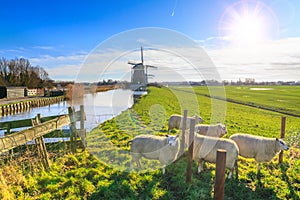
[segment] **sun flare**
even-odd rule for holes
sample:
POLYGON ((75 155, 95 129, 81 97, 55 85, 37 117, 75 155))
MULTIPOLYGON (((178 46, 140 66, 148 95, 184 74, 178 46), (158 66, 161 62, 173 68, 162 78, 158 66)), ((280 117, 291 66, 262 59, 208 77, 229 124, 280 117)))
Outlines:
POLYGON ((260 1, 239 1, 232 5, 227 8, 223 14, 220 20, 219 25, 219 35, 223 38, 225 38, 227 42, 236 46, 250 46, 255 45, 262 42, 273 39, 276 35, 278 30, 276 17, 272 10, 260 1))
POLYGON ((264 40, 265 35, 264 37, 265 32, 262 18, 261 21, 258 17, 254 16, 246 15, 248 16, 243 16, 238 19, 234 22, 232 24, 229 28, 229 32, 231 35, 233 40, 239 44, 256 43, 261 41, 264 40))

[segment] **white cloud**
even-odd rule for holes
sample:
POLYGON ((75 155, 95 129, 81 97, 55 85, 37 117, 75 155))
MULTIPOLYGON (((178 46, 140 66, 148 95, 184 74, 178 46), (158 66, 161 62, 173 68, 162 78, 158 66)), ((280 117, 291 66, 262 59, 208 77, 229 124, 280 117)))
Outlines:
POLYGON ((61 80, 65 79, 70 80, 75 80, 76 76, 78 73, 81 65, 84 60, 85 56, 84 54, 77 54, 79 55, 60 56, 56 56, 44 55, 39 57, 33 58, 30 59, 31 64, 34 65, 39 65, 43 67, 48 73, 50 77, 51 78, 55 80, 61 80))
POLYGON ((240 78, 254 78, 258 80, 300 80, 300 38, 288 38, 257 45, 246 48, 226 48, 214 50, 209 50, 208 53, 213 59, 221 75, 222 79, 232 80, 236 80, 240 78))
MULTIPOLYGON (((144 64, 157 66, 158 70, 149 69, 149 74, 156 75, 151 81, 175 81, 190 80, 217 79, 220 74, 221 79, 232 80, 237 80, 240 78, 254 78, 257 80, 300 80, 300 38, 287 38, 258 45, 254 45, 250 48, 225 48, 201 50, 193 48, 171 48, 163 47, 159 49, 145 49, 144 54, 144 64)), ((30 59, 30 62, 34 65, 39 65, 44 67, 49 74, 51 78, 60 80, 64 79, 82 81, 97 81, 110 78, 130 81, 131 65, 127 64, 128 60, 140 62, 140 51, 126 52, 115 49, 110 49, 106 51, 96 50, 89 54, 82 52, 76 54, 65 56, 54 56, 46 55, 30 59)), ((210 38, 207 40, 213 40, 216 38, 210 38)))
POLYGON ((36 49, 47 50, 53 50, 56 48, 52 46, 35 46, 32 48, 36 49))

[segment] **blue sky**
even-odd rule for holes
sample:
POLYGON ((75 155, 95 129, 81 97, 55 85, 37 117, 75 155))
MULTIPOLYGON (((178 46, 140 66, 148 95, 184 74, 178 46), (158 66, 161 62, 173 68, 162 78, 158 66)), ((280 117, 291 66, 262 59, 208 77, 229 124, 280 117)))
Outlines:
MULTIPOLYGON (((32 64, 44 67, 49 73, 50 77, 56 80, 75 80, 78 73, 90 55, 100 44, 125 31, 146 27, 155 27, 173 30, 190 38, 200 45, 212 59, 216 66, 222 79, 231 80, 236 80, 240 78, 255 78, 259 80, 300 80, 300 50, 300 32, 299 17, 300 2, 296 0, 263 0, 259 1, 253 0, 249 1, 217 0, 208 1, 202 0, 128 0, 119 1, 113 0, 98 1, 94 0, 84 1, 79 0, 67 1, 36 1, 32 0, 22 1, 3 0, 1 7, 0 18, 1 22, 0 31, 0 56, 10 59, 17 57, 28 58, 32 64), (247 8, 248 17, 241 17, 247 8), (260 14, 253 14, 255 7, 259 10, 260 14), (239 13, 239 17, 232 17, 235 13, 239 13), (265 21, 258 24, 257 21, 265 21), (243 24, 249 24, 246 28, 243 24), (251 24, 252 30, 248 30, 251 24)), ((148 59, 155 60, 163 67, 163 61, 154 56, 155 52, 148 50, 148 59)), ((128 69, 127 61, 121 59, 119 65, 123 65, 128 69)), ((138 55, 133 55, 134 60, 138 55)))

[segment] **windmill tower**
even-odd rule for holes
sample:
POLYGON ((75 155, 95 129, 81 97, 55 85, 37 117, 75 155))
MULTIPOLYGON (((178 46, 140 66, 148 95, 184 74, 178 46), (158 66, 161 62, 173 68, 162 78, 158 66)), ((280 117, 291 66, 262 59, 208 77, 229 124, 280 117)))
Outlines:
POLYGON ((139 63, 137 63, 129 61, 128 64, 133 65, 132 69, 131 70, 131 89, 134 90, 146 90, 146 87, 148 83, 148 77, 153 77, 153 75, 148 75, 148 68, 152 68, 157 69, 157 67, 149 65, 144 65, 143 53, 143 49, 141 46, 141 62, 139 63))

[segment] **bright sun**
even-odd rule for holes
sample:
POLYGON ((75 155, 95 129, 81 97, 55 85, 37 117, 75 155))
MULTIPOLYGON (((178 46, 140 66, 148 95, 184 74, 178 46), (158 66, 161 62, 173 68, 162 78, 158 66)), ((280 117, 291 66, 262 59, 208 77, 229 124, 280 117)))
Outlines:
POLYGON ((253 16, 248 15, 246 16, 242 16, 234 21, 230 27, 229 28, 229 33, 231 34, 232 40, 240 44, 248 44, 255 43, 259 42, 263 40, 265 36, 264 35, 265 33, 263 25, 263 20, 258 18, 259 17, 253 16))
POLYGON ((251 46, 270 39, 274 38, 276 36, 278 28, 277 25, 277 20, 272 10, 263 3, 259 1, 247 1, 243 0, 233 4, 226 9, 221 18, 219 24, 219 35, 227 41, 236 46, 251 46))

